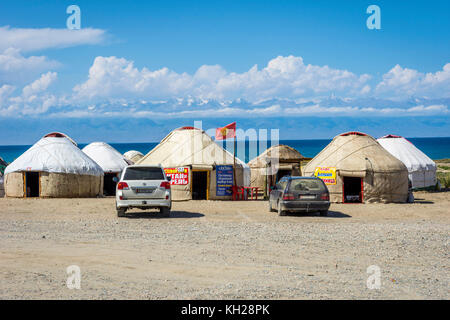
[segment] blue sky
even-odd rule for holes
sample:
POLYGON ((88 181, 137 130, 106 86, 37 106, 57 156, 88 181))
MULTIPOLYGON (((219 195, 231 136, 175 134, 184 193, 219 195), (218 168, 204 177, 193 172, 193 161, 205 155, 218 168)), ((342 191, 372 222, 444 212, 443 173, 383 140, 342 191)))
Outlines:
POLYGON ((408 136, 449 136, 450 68, 450 40, 449 1, 141 1, 4 1, 0 2, 0 133, 3 144, 32 143, 48 131, 64 131, 82 142, 101 139, 111 142, 137 141, 158 141, 175 126, 186 124, 192 125, 194 120, 204 120, 206 126, 221 126, 234 119, 244 128, 271 128, 277 124, 282 138, 329 138, 343 130, 363 130, 374 135, 392 133, 408 136), (66 30, 66 7, 73 3, 81 8, 81 30, 66 30), (369 30, 366 26, 367 6, 377 4, 381 10, 381 30, 369 30), (120 126, 123 136, 111 137, 110 131, 120 126), (127 135, 128 131, 140 134, 127 135))

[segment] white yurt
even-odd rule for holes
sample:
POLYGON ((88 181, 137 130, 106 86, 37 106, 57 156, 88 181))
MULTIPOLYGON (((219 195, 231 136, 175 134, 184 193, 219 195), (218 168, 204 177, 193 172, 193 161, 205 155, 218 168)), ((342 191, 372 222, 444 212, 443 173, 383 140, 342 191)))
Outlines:
POLYGON ((83 148, 82 151, 96 162, 102 169, 104 173, 104 194, 110 196, 115 195, 116 188, 116 184, 113 180, 121 171, 131 163, 124 156, 111 146, 109 144, 102 142, 93 142, 83 148))
POLYGON ((5 192, 7 197, 57 197, 61 198, 86 197, 94 197, 102 194, 103 184, 103 172, 99 165, 84 153, 70 140, 63 134, 56 136, 44 137, 14 161, 6 167, 4 174, 4 184, 5 192))
POLYGON ((387 135, 377 140, 389 153, 404 163, 408 170, 409 179, 411 180, 413 188, 419 188, 432 186, 436 185, 436 163, 404 137, 393 135, 387 135))
POLYGON ((156 165, 160 164, 166 169, 166 174, 171 176, 172 194, 172 200, 208 200, 231 199, 230 189, 235 179, 237 186, 250 186, 250 168, 242 161, 220 146, 203 130, 193 127, 182 127, 171 132, 153 149, 139 161, 137 165, 156 165))
POLYGON ((134 150, 130 150, 123 154, 124 157, 129 160, 135 163, 142 159, 144 156, 141 152, 134 150))

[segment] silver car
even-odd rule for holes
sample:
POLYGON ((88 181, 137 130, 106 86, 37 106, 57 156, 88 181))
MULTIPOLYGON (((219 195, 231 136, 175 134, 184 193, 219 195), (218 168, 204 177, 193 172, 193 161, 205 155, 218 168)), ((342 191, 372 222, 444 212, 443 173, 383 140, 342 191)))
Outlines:
POLYGON ((171 203, 171 196, 170 177, 166 177, 164 170, 161 166, 132 165, 125 168, 122 172, 119 179, 115 178, 117 183, 116 190, 116 206, 118 217, 124 217, 127 209, 136 208, 144 210, 152 208, 159 208, 161 214, 166 217, 170 217, 171 203))

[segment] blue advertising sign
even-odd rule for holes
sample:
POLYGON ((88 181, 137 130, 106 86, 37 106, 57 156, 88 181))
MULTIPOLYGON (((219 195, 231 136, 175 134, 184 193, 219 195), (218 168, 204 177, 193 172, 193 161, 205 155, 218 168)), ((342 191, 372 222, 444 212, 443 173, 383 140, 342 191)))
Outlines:
POLYGON ((232 194, 233 178, 233 166, 231 165, 219 165, 217 166, 216 167, 216 195, 219 196, 231 196, 232 194))

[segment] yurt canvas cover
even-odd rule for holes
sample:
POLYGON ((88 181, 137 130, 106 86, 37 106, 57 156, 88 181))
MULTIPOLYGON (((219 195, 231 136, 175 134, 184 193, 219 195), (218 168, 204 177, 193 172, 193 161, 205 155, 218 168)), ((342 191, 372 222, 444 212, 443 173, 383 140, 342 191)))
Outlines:
POLYGON ((327 186, 330 192, 330 201, 335 202, 405 202, 408 194, 408 172, 406 167, 403 163, 388 152, 373 138, 365 134, 356 132, 349 132, 335 137, 324 149, 304 167, 305 176, 313 176, 322 172, 329 174, 329 181, 327 186), (334 181, 331 173, 335 171, 334 181))
POLYGON ((93 197, 101 194, 103 179, 103 171, 94 161, 85 154, 68 139, 64 137, 47 137, 40 140, 8 166, 5 171, 4 182, 6 196, 14 197, 38 196, 43 197, 93 197))
MULTIPOLYGON (((169 134, 152 150, 139 161, 136 163, 143 165, 156 165, 160 164, 167 170, 180 170, 180 174, 174 174, 175 179, 172 179, 172 200, 207 199, 229 199, 232 197, 227 195, 223 196, 221 192, 216 189, 216 183, 217 167, 220 171, 220 165, 232 166, 234 162, 233 155, 216 144, 209 135, 202 130, 191 127, 185 127, 174 130, 169 134)), ((248 185, 250 178, 249 168, 240 160, 236 157, 236 181, 237 185, 248 185)))
POLYGON ((98 164, 103 170, 106 173, 110 172, 115 173, 121 172, 124 168, 130 164, 126 158, 115 149, 107 143, 101 142, 93 142, 83 148, 82 151, 86 154, 98 164))
POLYGON ((123 156, 127 159, 133 162, 134 163, 136 163, 144 157, 144 156, 141 152, 134 150, 130 150, 130 151, 125 152, 123 156))
POLYGON ((421 188, 436 185, 436 163, 426 155, 409 141, 400 136, 388 135, 377 140, 387 151, 406 165, 409 173, 409 179, 411 180, 413 188, 421 188))
POLYGON ((103 142, 94 142, 81 149, 86 154, 98 164, 102 169, 104 173, 104 186, 103 191, 105 195, 110 196, 115 195, 116 189, 116 182, 113 181, 113 178, 117 176, 125 167, 132 163, 128 160, 114 148, 108 144, 103 142))
POLYGON ((286 145, 276 145, 267 149, 257 157, 251 160, 248 164, 251 170, 251 187, 259 187, 259 190, 263 191, 266 183, 266 174, 268 183, 271 187, 277 181, 285 175, 300 176, 300 161, 304 158, 298 151, 291 147, 286 145))

